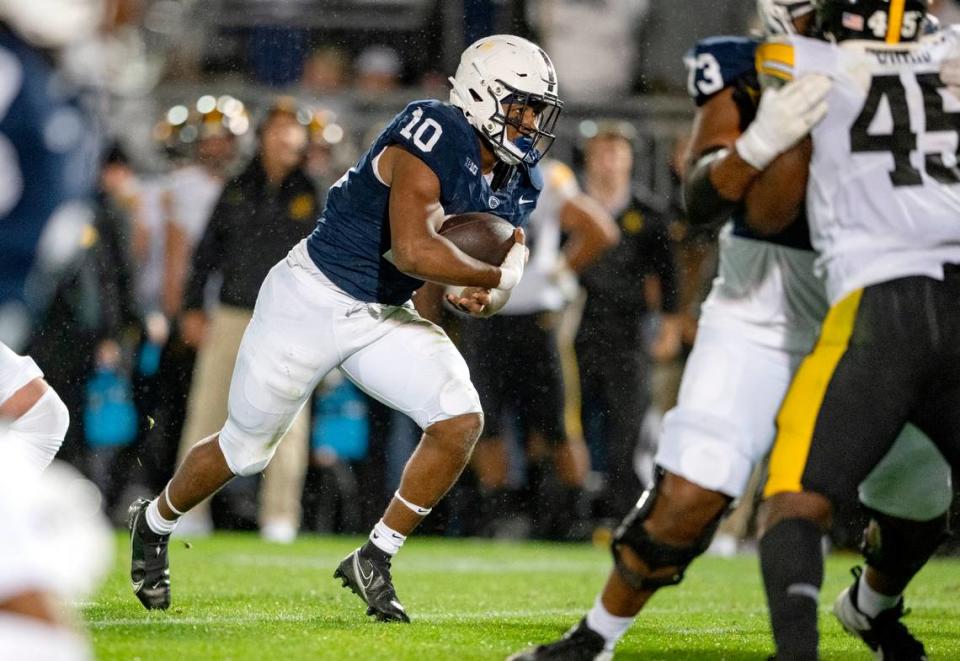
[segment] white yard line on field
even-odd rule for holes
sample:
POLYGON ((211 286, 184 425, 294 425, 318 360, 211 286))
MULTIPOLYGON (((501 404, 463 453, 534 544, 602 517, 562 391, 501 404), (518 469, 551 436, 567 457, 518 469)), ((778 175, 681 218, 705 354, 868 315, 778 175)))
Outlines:
MULTIPOLYGON (((271 614, 265 613, 261 615, 233 616, 184 617, 168 617, 120 618, 88 621, 88 626, 92 629, 100 629, 114 627, 151 627, 171 625, 198 626, 202 625, 247 624, 261 622, 283 622, 306 623, 322 621, 323 617, 291 614, 271 614)), ((434 623, 457 622, 470 623, 496 620, 551 617, 578 617, 583 615, 583 610, 561 609, 530 609, 525 610, 487 611, 466 615, 459 613, 422 613, 414 614, 413 619, 420 623, 434 623)), ((352 622, 344 626, 355 626, 352 622)))
MULTIPOLYGON (((402 567, 402 572, 437 573, 529 573, 533 572, 568 573, 608 571, 610 563, 605 555, 592 560, 562 560, 558 561, 540 560, 492 560, 477 558, 404 558, 397 563, 398 568, 402 567)), ((239 554, 227 554, 218 560, 223 563, 241 566, 326 569, 335 568, 341 559, 323 556, 311 557, 294 557, 279 555, 239 554)))

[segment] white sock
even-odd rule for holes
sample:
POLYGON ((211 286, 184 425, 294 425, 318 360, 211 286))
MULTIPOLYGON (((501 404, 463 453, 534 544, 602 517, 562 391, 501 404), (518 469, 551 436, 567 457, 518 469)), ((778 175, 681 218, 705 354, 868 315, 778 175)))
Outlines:
POLYGON ((600 595, 598 596, 593 607, 586 616, 586 622, 588 627, 602 636, 606 642, 605 649, 612 652, 617 643, 634 621, 635 617, 621 617, 613 615, 606 610, 602 603, 600 595))
POLYGON ((146 510, 145 515, 146 522, 149 528, 154 532, 161 535, 168 535, 173 532, 179 520, 178 518, 171 521, 164 518, 160 513, 158 509, 158 505, 159 497, 152 500, 149 504, 146 510))
POLYGON ((876 591, 869 586, 865 575, 858 580, 857 603, 859 610, 869 618, 875 618, 882 612, 894 607, 901 600, 901 595, 893 596, 884 595, 876 591))
POLYGON ((370 534, 369 538, 375 546, 391 556, 395 555, 400 549, 407 537, 387 527, 382 518, 374 527, 370 534))

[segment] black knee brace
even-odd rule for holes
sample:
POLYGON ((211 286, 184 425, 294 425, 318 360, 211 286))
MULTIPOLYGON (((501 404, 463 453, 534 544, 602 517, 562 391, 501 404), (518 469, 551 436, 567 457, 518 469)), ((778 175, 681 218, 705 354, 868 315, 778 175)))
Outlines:
POLYGON ((611 546, 615 567, 626 583, 636 590, 645 591, 678 584, 682 581, 687 566, 707 548, 725 511, 720 513, 704 530, 699 540, 691 546, 680 547, 660 542, 652 537, 644 528, 643 523, 652 511, 658 492, 659 473, 652 487, 643 493, 635 506, 625 517, 614 534, 611 546), (656 578, 644 575, 628 567, 621 558, 621 550, 624 546, 629 547, 647 566, 651 572, 668 567, 676 568, 670 575, 656 578))
POLYGON ((949 527, 949 512, 945 513, 929 521, 922 522, 898 518, 867 508, 871 516, 870 520, 864 531, 860 550, 868 564, 878 571, 904 581, 909 581, 924 565, 937 549, 951 534, 949 527))

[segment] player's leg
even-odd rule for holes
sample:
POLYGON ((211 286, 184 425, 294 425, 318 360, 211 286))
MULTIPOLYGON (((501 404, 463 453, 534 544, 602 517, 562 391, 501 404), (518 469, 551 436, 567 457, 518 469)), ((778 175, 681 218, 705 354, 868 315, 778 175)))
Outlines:
POLYGON ((20 356, 0 342, 0 424, 4 430, 0 435, 4 443, 11 443, 22 447, 35 470, 40 471, 47 467, 54 457, 62 444, 69 425, 69 413, 59 396, 43 379, 41 371, 29 356, 20 356))
POLYGON ((871 649, 889 658, 922 659, 925 650, 900 620, 904 611, 902 595, 909 581, 922 567, 948 534, 948 511, 953 495, 950 468, 932 442, 914 426, 907 425, 890 451, 859 487, 860 501, 871 515, 860 546, 867 564, 863 572, 855 567, 853 584, 841 592, 834 603, 833 612, 848 631, 862 638, 871 649))
POLYGON ((462 356, 440 328, 424 320, 411 308, 385 308, 384 334, 346 358, 341 366, 342 371, 363 390, 380 401, 410 416, 423 430, 421 440, 405 466, 399 487, 381 519, 371 532, 369 542, 346 558, 335 573, 368 604, 368 613, 382 620, 410 621, 396 597, 390 573, 390 561, 413 531, 455 482, 466 465, 483 425, 480 403, 462 356))
MULTIPOLYGON (((178 464, 182 462, 198 440, 211 437, 219 431, 227 418, 229 385, 243 336, 251 318, 251 312, 222 305, 212 316, 208 336, 209 340, 197 351, 195 364, 187 401, 186 414, 179 445, 178 464)), ((209 500, 205 500, 191 508, 178 526, 180 534, 194 535, 209 534, 212 528, 209 500)))
POLYGON ((756 345, 736 333, 701 326, 693 352, 686 363, 677 406, 666 415, 656 460, 663 473, 655 486, 646 492, 617 530, 613 545, 615 565, 592 609, 567 639, 518 654, 517 660, 549 659, 556 652, 576 643, 586 649, 611 650, 655 591, 661 587, 681 582, 686 567, 708 546, 716 526, 732 500, 742 495, 755 465, 767 452, 773 439, 775 414, 789 383, 797 358, 790 354, 756 345))
POLYGON ((515 344, 516 361, 511 367, 509 378, 516 394, 513 400, 517 405, 527 453, 534 535, 556 539, 584 538, 589 535, 587 504, 583 496, 583 487, 589 467, 588 453, 581 437, 568 435, 565 417, 565 386, 556 330, 560 318, 556 312, 516 316, 516 330, 512 336, 515 344))
POLYGON ((227 420, 222 430, 192 447, 161 494, 149 502, 141 499, 130 507, 132 550, 131 576, 136 594, 146 608, 168 608, 170 601, 170 581, 166 550, 169 537, 180 516, 214 493, 236 475, 250 475, 262 471, 274 454, 278 444, 320 379, 339 363, 339 355, 333 329, 337 316, 346 313, 345 295, 337 295, 309 276, 305 270, 289 263, 287 259, 272 269, 261 287, 253 317, 243 336, 230 383, 227 420))
POLYGON ((264 472, 260 487, 258 519, 261 537, 268 541, 279 543, 291 543, 299 532, 302 516, 301 503, 310 454, 310 416, 305 406, 296 417, 292 425, 280 443, 276 454, 264 472))
POLYGON ((889 324, 891 304, 911 307, 907 301, 914 292, 898 286, 896 281, 854 292, 834 306, 827 315, 817 345, 798 370, 778 416, 778 437, 772 453, 761 518, 760 558, 778 659, 813 659, 818 654, 817 609, 823 574, 823 560, 820 537, 829 528, 833 502, 855 498, 857 487, 887 453, 907 419, 917 386, 915 366, 922 358, 922 342, 916 342, 907 320, 900 326, 889 324))
MULTIPOLYGON (((846 629, 862 638, 869 647, 886 658, 925 659, 925 650, 900 621, 903 611, 903 590, 948 534, 948 509, 952 499, 951 466, 923 432, 908 424, 888 455, 860 487, 860 498, 873 516, 864 534, 863 549, 867 564, 866 570, 835 601, 834 612, 846 629)), ((941 355, 934 363, 935 384, 917 404, 913 418, 935 439, 955 466, 960 442, 960 378, 957 370, 946 367, 960 363, 953 332, 960 326, 956 318, 938 321, 937 326, 941 355)), ((949 298, 945 309, 948 315, 956 316, 953 298, 949 298)))

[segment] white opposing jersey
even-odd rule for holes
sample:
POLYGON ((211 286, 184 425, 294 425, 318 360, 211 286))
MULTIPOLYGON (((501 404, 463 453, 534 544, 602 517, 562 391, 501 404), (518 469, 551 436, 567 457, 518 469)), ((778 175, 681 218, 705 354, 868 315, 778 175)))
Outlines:
POLYGON ((813 149, 807 195, 807 208, 813 246, 818 252, 817 273, 824 277, 831 304, 857 288, 902 277, 920 275, 943 279, 943 263, 960 262, 960 171, 957 166, 960 101, 947 91, 938 74, 941 63, 960 42, 960 32, 948 29, 917 42, 891 45, 873 41, 846 41, 838 44, 792 35, 760 46, 756 59, 760 75, 788 79, 811 73, 827 74, 834 82, 827 99, 829 112, 812 132, 813 149))
POLYGON ((703 303, 699 326, 737 334, 767 348, 803 354, 810 350, 819 332, 821 322, 828 308, 822 281, 814 275, 814 251, 793 248, 770 242, 737 236, 729 222, 719 234, 719 269, 708 296, 703 303))

